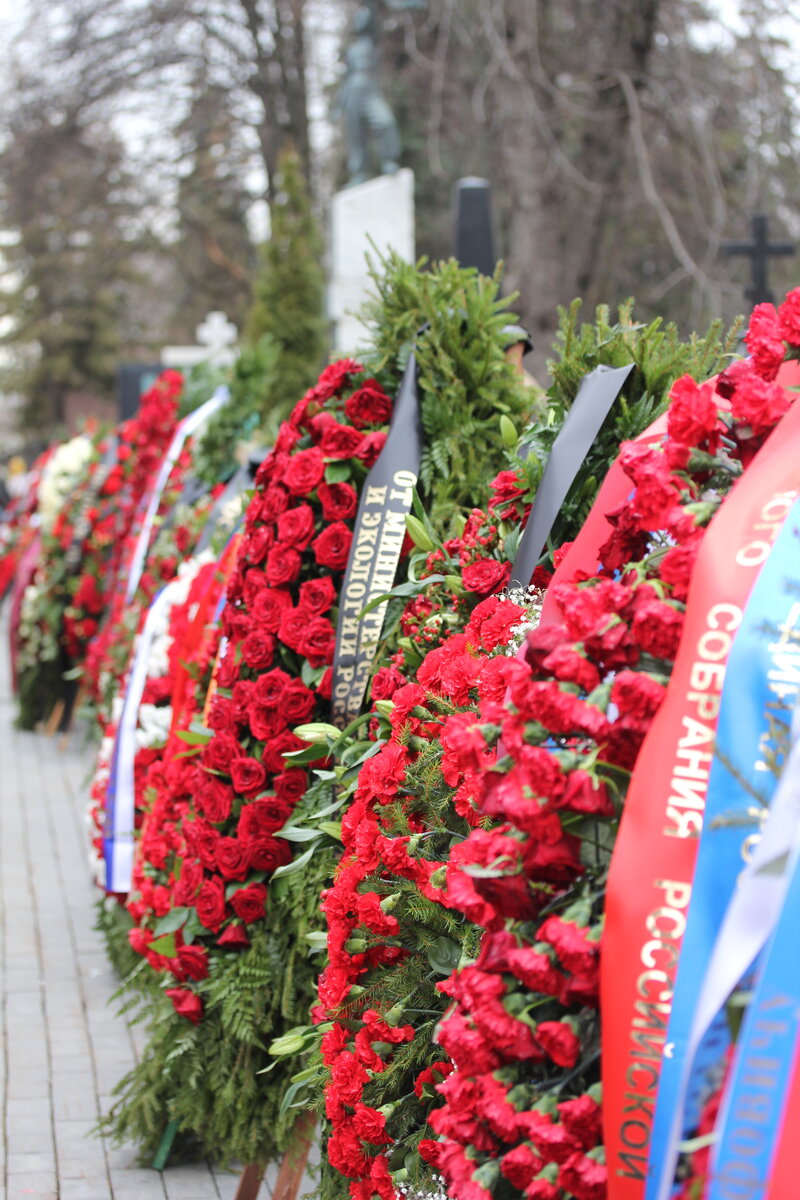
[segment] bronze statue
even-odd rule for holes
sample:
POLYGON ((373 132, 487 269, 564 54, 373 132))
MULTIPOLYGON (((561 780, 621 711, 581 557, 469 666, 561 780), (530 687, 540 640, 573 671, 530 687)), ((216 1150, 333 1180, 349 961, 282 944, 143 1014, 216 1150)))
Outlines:
MULTIPOLYGON (((376 172, 370 170, 370 138, 382 174, 394 174, 399 168, 400 142, 396 119, 382 92, 379 80, 378 29, 378 0, 371 0, 358 9, 354 20, 353 37, 345 52, 346 72, 339 94, 337 107, 343 119, 347 154, 348 187, 363 182, 376 172)), ((387 6, 394 9, 423 7, 426 0, 386 0, 387 6)))

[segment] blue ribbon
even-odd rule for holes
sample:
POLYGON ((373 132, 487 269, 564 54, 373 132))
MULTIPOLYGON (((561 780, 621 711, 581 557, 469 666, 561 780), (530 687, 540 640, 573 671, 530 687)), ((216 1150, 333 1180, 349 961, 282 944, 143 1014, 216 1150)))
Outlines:
MULTIPOLYGON (((766 1192, 797 1056, 800 1027, 800 958, 797 935, 800 918, 800 856, 796 842, 788 871, 788 890, 770 941, 762 957, 760 975, 737 1041, 733 1070, 727 1086, 718 1123, 719 1143, 712 1156, 708 1200, 727 1200, 733 1195, 759 1200, 766 1192)), ((788 1136, 797 1136, 797 1130, 787 1132, 788 1136)))
MULTIPOLYGON (((672 1194, 679 1140, 697 1125, 705 1097, 719 1086, 730 1035, 723 1009, 702 1032, 702 1041, 695 1030, 698 1002, 705 985, 706 968, 731 897, 744 864, 745 841, 759 829, 759 817, 767 811, 777 782, 765 759, 773 744, 771 717, 780 719, 787 698, 793 708, 800 677, 794 668, 782 679, 781 649, 800 624, 800 604, 787 587, 787 563, 796 560, 800 500, 792 508, 755 583, 728 658, 718 720, 715 755, 710 767, 703 827, 677 973, 651 1137, 646 1200, 666 1200, 672 1194)), ((702 671, 715 670, 713 663, 698 664, 698 690, 702 690, 702 671)))

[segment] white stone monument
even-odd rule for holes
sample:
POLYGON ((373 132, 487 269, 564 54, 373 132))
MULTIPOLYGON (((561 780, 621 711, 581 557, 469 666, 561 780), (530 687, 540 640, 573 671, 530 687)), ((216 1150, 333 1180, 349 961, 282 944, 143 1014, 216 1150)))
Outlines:
POLYGON ((196 329, 197 345, 191 346, 165 346, 161 352, 161 361, 164 367, 187 370, 196 365, 204 363, 219 367, 231 366, 235 361, 238 353, 235 346, 239 332, 222 311, 212 311, 196 329))
POLYGON ((331 212, 331 271, 328 289, 328 315, 333 324, 333 346, 337 353, 353 353, 365 340, 367 328, 353 314, 359 310, 372 284, 367 272, 366 254, 385 254, 390 248, 410 263, 415 260, 414 203, 414 177, 411 169, 405 168, 392 175, 383 175, 340 191, 333 198, 331 212))

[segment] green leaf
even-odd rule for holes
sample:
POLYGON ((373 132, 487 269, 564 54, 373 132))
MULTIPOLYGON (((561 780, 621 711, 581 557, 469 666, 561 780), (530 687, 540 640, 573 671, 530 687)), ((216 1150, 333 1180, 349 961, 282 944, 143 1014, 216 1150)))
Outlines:
POLYGON ((316 828, 306 828, 295 826, 287 826, 276 832, 274 836, 293 842, 307 842, 319 837, 319 830, 316 828))
POLYGON ((450 938, 442 936, 434 941, 428 951, 428 960, 433 970, 439 974, 447 976, 456 968, 461 957, 462 947, 450 938))
POLYGON ((338 460, 328 461, 325 467, 325 479, 327 483, 345 482, 349 480, 352 473, 351 468, 346 464, 338 460))
POLYGON ((331 821, 321 821, 318 826, 319 830, 338 841, 342 841, 342 823, 331 821))
POLYGON ((272 879, 284 877, 301 870, 309 863, 316 852, 317 847, 312 844, 312 847, 290 863, 281 866, 276 869, 272 875, 272 879))
POLYGON ((299 765, 316 761, 328 757, 329 751, 327 745, 317 744, 313 744, 303 749, 283 754, 284 760, 291 765, 299 765))
POLYGON ((447 577, 441 574, 434 574, 417 581, 412 581, 398 585, 388 592, 373 598, 358 614, 358 620, 381 604, 394 598, 407 598, 414 597, 426 591, 429 585, 446 581, 447 577))
POLYGON ((189 909, 185 907, 176 907, 157 921, 154 927, 154 933, 158 936, 174 932, 183 927, 189 915, 189 909))
POLYGON ((169 933, 156 939, 150 943, 148 949, 169 958, 174 958, 177 953, 175 933, 169 933))
POLYGON ((207 730, 202 733, 196 730, 190 729, 177 732, 178 739, 191 746, 205 746, 210 740, 212 735, 210 730, 207 730))

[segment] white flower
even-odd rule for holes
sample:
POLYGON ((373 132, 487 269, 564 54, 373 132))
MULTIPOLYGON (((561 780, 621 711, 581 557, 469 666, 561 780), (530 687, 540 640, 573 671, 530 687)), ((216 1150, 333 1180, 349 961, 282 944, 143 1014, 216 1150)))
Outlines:
POLYGON ((92 444, 89 438, 82 434, 60 445, 48 460, 43 470, 38 491, 38 510, 42 527, 45 531, 49 531, 60 511, 66 498, 73 489, 92 453, 92 444))

